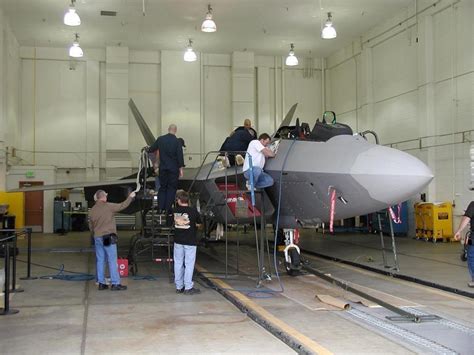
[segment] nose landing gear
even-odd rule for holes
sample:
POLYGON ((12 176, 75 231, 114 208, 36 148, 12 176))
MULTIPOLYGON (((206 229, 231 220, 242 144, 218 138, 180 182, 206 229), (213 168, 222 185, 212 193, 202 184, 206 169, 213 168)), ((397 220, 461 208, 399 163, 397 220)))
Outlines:
POLYGON ((294 276, 300 273, 301 269, 301 264, 300 249, 297 244, 299 240, 299 231, 296 229, 283 229, 285 241, 284 255, 285 257, 285 268, 289 276, 294 276))

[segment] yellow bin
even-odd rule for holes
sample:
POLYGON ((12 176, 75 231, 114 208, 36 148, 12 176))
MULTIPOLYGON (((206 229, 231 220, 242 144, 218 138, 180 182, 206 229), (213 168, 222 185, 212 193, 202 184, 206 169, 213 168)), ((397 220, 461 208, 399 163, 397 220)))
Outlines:
POLYGON ((426 203, 421 202, 419 203, 415 203, 414 206, 415 219, 416 231, 416 237, 417 239, 424 238, 425 236, 425 219, 423 213, 423 207, 426 203))
POLYGON ((449 202, 445 202, 441 203, 430 203, 426 204, 425 209, 426 223, 426 230, 425 237, 432 240, 434 243, 438 240, 442 239, 450 240, 453 236, 452 208, 452 204, 449 202))

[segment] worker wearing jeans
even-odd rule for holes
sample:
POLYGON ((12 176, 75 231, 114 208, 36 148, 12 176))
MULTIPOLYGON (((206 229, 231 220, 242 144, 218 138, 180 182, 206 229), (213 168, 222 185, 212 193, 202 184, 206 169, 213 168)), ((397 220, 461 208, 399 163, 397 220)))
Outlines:
POLYGON ((275 153, 267 147, 271 141, 270 135, 264 133, 259 136, 258 140, 252 140, 248 146, 243 167, 244 176, 249 182, 250 178, 250 174, 252 173, 254 186, 256 188, 265 188, 273 185, 274 181, 272 177, 263 170, 265 164, 266 158, 275 157, 275 153))
POLYGON ((121 285, 117 262, 117 233, 115 217, 115 213, 125 209, 129 206, 135 196, 135 192, 131 192, 125 201, 119 204, 107 202, 107 193, 103 190, 97 190, 94 196, 95 203, 89 214, 89 227, 94 237, 96 256, 98 290, 100 291, 110 288, 105 282, 105 264, 107 259, 111 281, 111 291, 117 291, 126 290, 127 286, 121 285))
POLYGON ((199 212, 193 207, 189 207, 189 196, 186 191, 180 190, 177 193, 177 205, 174 211, 174 228, 175 232, 174 239, 174 266, 176 293, 190 295, 201 293, 199 289, 195 288, 192 279, 193 275, 197 249, 197 228, 201 222, 199 212))
POLYGON ((252 167, 252 168, 244 172, 244 177, 248 180, 246 181, 250 181, 250 171, 252 171, 253 175, 253 179, 254 187, 257 188, 265 188, 273 185, 274 181, 272 177, 268 174, 264 172, 262 168, 258 167, 252 167))
POLYGON ((120 276, 118 271, 117 258, 117 244, 115 243, 104 247, 103 241, 103 237, 102 236, 98 237, 94 237, 95 245, 96 257, 97 273, 97 277, 99 284, 105 285, 105 265, 107 261, 109 269, 110 276, 112 285, 120 285, 120 276))
POLYGON ((462 218, 459 226, 457 230, 454 235, 454 240, 461 240, 461 243, 464 244, 464 238, 461 238, 461 232, 467 225, 470 221, 470 237, 467 242, 468 246, 467 253, 467 262, 470 275, 471 279, 468 283, 468 287, 474 287, 474 247, 473 243, 474 237, 474 201, 471 201, 462 218))

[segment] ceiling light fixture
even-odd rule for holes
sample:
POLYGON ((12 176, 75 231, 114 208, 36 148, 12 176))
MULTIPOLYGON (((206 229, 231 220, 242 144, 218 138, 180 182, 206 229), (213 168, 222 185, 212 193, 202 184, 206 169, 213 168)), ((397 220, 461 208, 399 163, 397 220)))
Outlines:
POLYGON ((201 27, 201 31, 206 32, 216 32, 217 28, 215 23, 212 18, 212 9, 210 4, 208 4, 208 11, 206 14, 205 20, 203 22, 201 27))
POLYGON ((71 4, 68 11, 64 16, 64 24, 70 26, 78 26, 81 24, 81 20, 79 16, 76 11, 75 6, 74 4, 76 0, 71 0, 71 4))
POLYGON ((80 46, 78 40, 79 40, 79 36, 76 32, 75 37, 75 39, 72 45, 69 49, 69 56, 74 58, 78 58, 83 57, 83 51, 80 46))
POLYGON ((290 50, 285 62, 286 65, 289 66, 294 66, 298 65, 298 60, 294 52, 294 45, 295 44, 291 43, 290 48, 290 50))
POLYGON ((334 27, 332 21, 332 16, 331 12, 328 12, 327 14, 328 16, 324 26, 321 33, 321 37, 324 39, 332 39, 337 37, 336 29, 334 27))
POLYGON ((186 50, 184 54, 184 61, 189 62, 193 62, 197 60, 197 56, 193 49, 192 45, 192 41, 193 40, 189 39, 189 42, 186 48, 186 50))

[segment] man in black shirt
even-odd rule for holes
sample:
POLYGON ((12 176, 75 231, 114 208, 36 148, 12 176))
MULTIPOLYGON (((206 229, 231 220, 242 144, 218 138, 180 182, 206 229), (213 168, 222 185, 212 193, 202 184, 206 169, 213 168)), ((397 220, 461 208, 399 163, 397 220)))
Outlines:
MULTIPOLYGON (((256 132, 251 126, 251 122, 248 118, 244 122, 244 126, 239 126, 232 132, 230 136, 226 138, 219 151, 226 152, 242 152, 239 154, 244 155, 251 141, 257 138, 256 132)), ((236 162, 236 153, 229 153, 228 156, 230 166, 234 166, 236 162)))
POLYGON ((149 149, 149 152, 156 152, 157 160, 159 163, 159 181, 160 185, 158 193, 158 199, 159 209, 167 212, 167 213, 171 212, 171 207, 174 201, 178 184, 178 179, 183 176, 184 158, 182 145, 176 136, 177 128, 176 124, 171 124, 168 129, 168 134, 159 137, 149 149))
POLYGON ((197 229, 201 222, 199 212, 193 207, 189 206, 189 194, 183 190, 177 191, 177 205, 174 211, 174 226, 175 230, 174 241, 174 266, 176 293, 183 293, 187 295, 191 295, 200 293, 199 289, 193 287, 193 283, 192 279, 193 275, 197 248, 197 229))
MULTIPOLYGON (((474 201, 471 201, 462 218, 459 226, 457 230, 454 235, 455 240, 459 240, 464 238, 461 238, 461 232, 467 225, 470 221, 470 236, 467 242, 468 243, 467 256, 467 261, 469 272, 470 272, 471 280, 468 284, 469 287, 474 287, 474 247, 473 243, 474 237, 474 201)), ((465 240, 462 240, 463 245, 465 240)))

